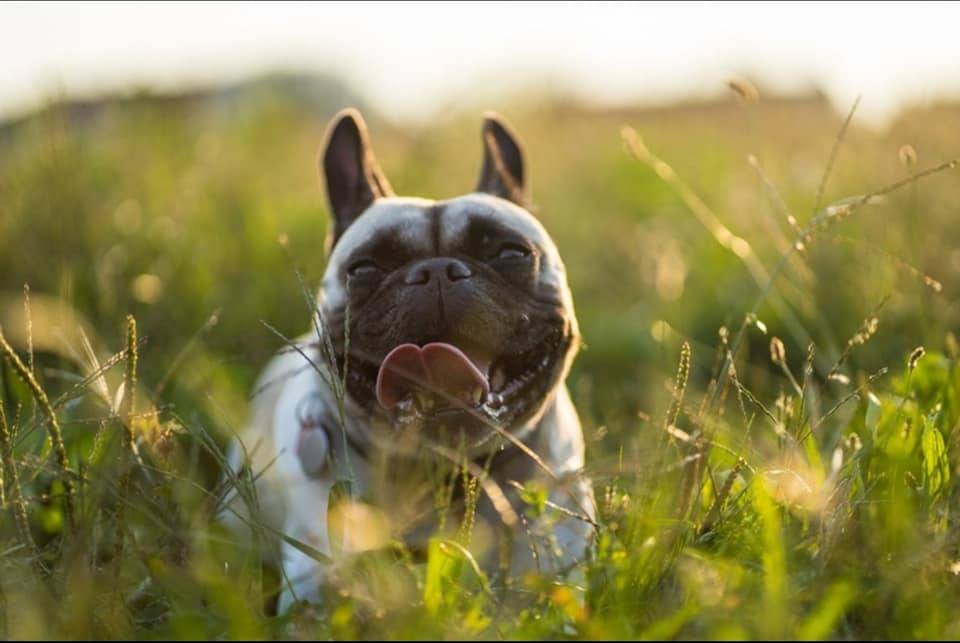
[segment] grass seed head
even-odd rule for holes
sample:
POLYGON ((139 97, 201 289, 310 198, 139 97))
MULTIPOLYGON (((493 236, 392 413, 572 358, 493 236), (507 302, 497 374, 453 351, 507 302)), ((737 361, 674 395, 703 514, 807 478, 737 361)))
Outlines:
POLYGON ((917 154, 913 146, 909 144, 903 144, 898 151, 898 157, 901 164, 907 168, 911 168, 917 164, 917 154))
POLYGON ((877 331, 879 326, 879 322, 878 318, 874 316, 866 320, 856 335, 851 338, 850 343, 853 346, 857 346, 865 344, 877 331))
POLYGON ((755 85, 743 78, 736 77, 728 80, 727 85, 729 89, 733 91, 742 104, 748 105, 757 103, 759 100, 759 92, 755 85))
POLYGON ((951 359, 956 359, 960 354, 960 344, 957 339, 956 335, 952 332, 948 331, 946 334, 945 339, 946 352, 951 359))
POLYGON ((668 416, 666 426, 669 427, 675 425, 682 405, 686 390, 689 374, 692 351, 689 342, 684 341, 682 348, 674 385, 674 396, 668 416))
POLYGON ((771 338, 770 347, 771 361, 776 364, 782 364, 786 362, 786 358, 785 347, 781 339, 775 336, 771 338))
POLYGON ((917 346, 911 353, 908 360, 908 370, 912 372, 915 368, 920 359, 924 357, 925 353, 925 350, 923 346, 917 346))

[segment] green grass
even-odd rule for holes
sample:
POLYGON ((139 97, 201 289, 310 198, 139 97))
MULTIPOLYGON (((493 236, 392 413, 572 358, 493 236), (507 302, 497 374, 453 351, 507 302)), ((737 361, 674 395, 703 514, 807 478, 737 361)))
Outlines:
MULTIPOLYGON (((960 638, 960 484, 960 350, 955 336, 960 265, 954 219, 960 192, 957 170, 947 168, 868 202, 866 196, 960 155, 956 108, 913 110, 882 132, 862 129, 855 118, 826 170, 844 118, 820 100, 726 102, 653 110, 598 111, 554 99, 520 101, 504 111, 527 141, 536 209, 564 254, 586 345, 570 377, 571 390, 582 415, 599 510, 596 551, 569 579, 485 577, 467 552, 483 540, 481 527, 433 543, 421 558, 396 543, 349 560, 335 570, 325 606, 276 617, 270 608, 281 579, 214 522, 224 444, 243 421, 253 378, 281 343, 261 321, 290 336, 308 329, 309 314, 295 272, 315 285, 322 273, 326 215, 314 164, 326 117, 281 91, 247 95, 226 108, 140 95, 85 119, 55 104, 0 135, 0 326, 11 345, 0 366, 3 484, 0 530, 0 635, 11 638, 316 638, 960 638), (640 135, 648 153, 630 153, 620 135, 625 124, 640 135), (915 167, 897 157, 905 142, 918 151, 915 167), (825 176, 823 208, 814 207, 825 176), (823 209, 852 202, 852 212, 823 209)), ((445 198, 471 189, 480 162, 479 116, 455 115, 416 131, 371 118, 373 144, 394 187, 400 192, 445 198)), ((549 511, 531 488, 527 514, 549 511)))

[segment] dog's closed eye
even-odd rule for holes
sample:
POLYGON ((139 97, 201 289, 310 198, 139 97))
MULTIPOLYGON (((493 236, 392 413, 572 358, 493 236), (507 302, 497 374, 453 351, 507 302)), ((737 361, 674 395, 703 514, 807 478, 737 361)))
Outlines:
POLYGON ((348 276, 353 277, 361 277, 374 275, 380 272, 380 269, 377 264, 370 260, 361 260, 354 263, 348 267, 347 272, 348 276))
POLYGON ((525 258, 531 254, 530 249, 519 244, 511 243, 506 243, 501 246, 496 255, 495 258, 499 260, 512 260, 525 258))

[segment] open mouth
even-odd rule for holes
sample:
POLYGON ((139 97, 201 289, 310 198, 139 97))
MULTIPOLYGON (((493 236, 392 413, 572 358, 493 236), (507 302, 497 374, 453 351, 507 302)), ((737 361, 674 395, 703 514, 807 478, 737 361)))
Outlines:
POLYGON ((377 403, 398 424, 427 420, 437 422, 461 420, 460 425, 471 423, 465 420, 471 416, 478 421, 511 422, 521 415, 541 393, 539 383, 554 361, 547 342, 521 353, 505 354, 493 359, 487 359, 475 353, 473 358, 455 345, 443 342, 433 342, 423 346, 407 343, 397 346, 388 353, 379 366, 375 387, 377 403))

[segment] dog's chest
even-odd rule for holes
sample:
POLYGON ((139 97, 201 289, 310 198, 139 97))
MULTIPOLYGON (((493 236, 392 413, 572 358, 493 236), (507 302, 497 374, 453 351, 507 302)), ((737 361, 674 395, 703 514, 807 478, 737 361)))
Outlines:
POLYGON ((344 430, 335 409, 327 401, 321 378, 314 372, 306 370, 288 380, 277 402, 274 428, 281 455, 277 463, 287 474, 288 515, 296 522, 321 521, 320 515, 338 515, 340 503, 361 504, 365 515, 375 515, 379 526, 387 526, 390 538, 404 543, 414 552, 424 549, 429 538, 437 535, 464 536, 466 528, 484 535, 477 540, 490 540, 489 535, 503 522, 480 482, 500 488, 516 511, 522 511, 518 494, 510 484, 530 479, 534 463, 515 445, 503 441, 502 447, 461 462, 424 451, 419 454, 397 453, 390 448, 390 443, 374 445, 357 436, 355 422, 344 430))
POLYGON ((385 448, 368 445, 360 446, 339 428, 339 424, 318 407, 317 397, 300 404, 296 457, 303 475, 311 479, 331 483, 338 491, 329 495, 328 513, 337 513, 338 503, 361 503, 383 517, 382 524, 389 524, 391 538, 403 542, 413 551, 423 550, 429 538, 439 535, 464 535, 463 530, 479 524, 483 530, 499 522, 499 515, 482 489, 481 482, 501 488, 516 511, 521 503, 511 483, 528 479, 532 473, 532 463, 517 446, 508 444, 502 448, 456 463, 424 452, 419 455, 399 454, 385 448))

